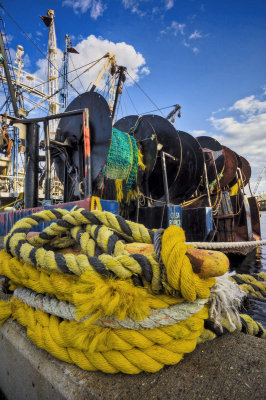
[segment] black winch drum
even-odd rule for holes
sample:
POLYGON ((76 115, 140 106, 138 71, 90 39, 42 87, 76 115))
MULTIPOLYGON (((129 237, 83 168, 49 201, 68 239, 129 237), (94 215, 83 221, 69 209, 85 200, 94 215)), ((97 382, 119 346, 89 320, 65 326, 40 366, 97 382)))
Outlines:
POLYGON ((198 187, 202 179, 204 171, 204 158, 201 146, 198 142, 193 136, 186 132, 182 131, 177 131, 181 142, 181 148, 182 154, 181 163, 178 175, 175 181, 171 186, 169 190, 169 194, 170 198, 173 202, 178 203, 187 200, 194 194, 198 187))
POLYGON ((144 115, 142 118, 152 126, 156 134, 157 140, 157 156, 154 168, 149 177, 148 180, 149 193, 153 199, 158 200, 164 196, 164 188, 162 167, 161 160, 161 150, 165 153, 166 170, 167 174, 168 186, 170 188, 177 178, 181 157, 181 142, 178 133, 172 124, 166 119, 157 115, 144 115))
POLYGON ((170 155, 172 157, 165 156, 166 164, 168 184, 169 186, 175 181, 180 160, 180 140, 176 131, 172 124, 164 118, 156 115, 145 115, 140 117, 135 115, 125 117, 115 123, 115 127, 120 130, 133 135, 141 146, 144 163, 146 167, 144 178, 147 182, 142 184, 141 191, 146 195, 150 195, 156 200, 160 199, 164 194, 163 178, 160 154, 161 150, 170 155))
MULTIPOLYGON (((211 137, 207 136, 200 136, 196 138, 200 144, 203 149, 207 149, 212 151, 218 175, 218 176, 223 173, 224 168, 225 158, 224 158, 222 145, 215 139, 211 137)), ((204 153, 207 166, 207 172, 209 183, 211 183, 216 180, 216 176, 215 171, 211 161, 211 158, 208 153, 204 153)))
POLYGON ((153 199, 164 201, 164 191, 162 167, 160 152, 164 150, 165 154, 166 168, 170 201, 175 202, 180 202, 189 199, 199 186, 203 174, 204 166, 204 160, 201 147, 194 137, 183 131, 177 131, 171 123, 166 119, 157 115, 142 115, 143 123, 148 123, 153 129, 157 138, 157 147, 158 153, 154 167, 148 179, 148 183, 149 193, 153 199))
MULTIPOLYGON (((91 144, 91 169, 92 181, 95 181, 106 161, 111 141, 112 133, 112 119, 109 107, 105 99, 99 93, 93 92, 85 92, 74 99, 68 106, 65 111, 81 110, 87 108, 89 111, 89 124, 91 144)), ((81 158, 81 151, 84 159, 83 146, 83 134, 82 127, 83 125, 82 114, 63 118, 59 122, 55 137, 55 140, 60 142, 71 141, 75 140, 78 144, 72 147, 70 157, 72 162, 79 171, 81 171, 80 162, 81 158)), ((64 165, 58 157, 54 160, 57 173, 61 181, 64 181, 64 165)))
POLYGON ((130 134, 135 138, 137 143, 140 147, 143 155, 143 161, 145 165, 145 175, 149 176, 153 170, 156 162, 157 156, 157 137, 155 131, 153 127, 145 118, 135 115, 131 115, 123 118, 117 121, 114 125, 114 127, 123 132, 130 134))

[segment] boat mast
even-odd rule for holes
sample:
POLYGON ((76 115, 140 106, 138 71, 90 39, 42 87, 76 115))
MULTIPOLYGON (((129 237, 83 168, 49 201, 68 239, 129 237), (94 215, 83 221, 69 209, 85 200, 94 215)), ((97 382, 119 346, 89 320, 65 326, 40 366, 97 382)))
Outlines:
POLYGON ((75 54, 79 54, 79 53, 76 49, 72 47, 72 43, 70 39, 68 34, 66 34, 65 37, 65 46, 63 62, 63 82, 62 89, 60 94, 62 111, 67 107, 68 103, 68 71, 69 53, 75 54))
MULTIPOLYGON (((12 83, 12 78, 14 83, 15 80, 14 77, 10 75, 13 72, 12 69, 10 74, 10 72, 8 62, 11 66, 11 59, 9 51, 7 38, 5 33, 5 29, 3 20, 0 16, 1 27, 0 28, 0 62, 2 63, 4 70, 6 79, 8 86, 10 97, 12 105, 14 114, 15 117, 19 117, 19 112, 17 104, 17 99, 16 92, 12 83)), ((10 101, 8 98, 7 101, 7 110, 10 110, 10 101)))
POLYGON ((65 46, 63 64, 63 86, 62 90, 60 94, 62 104, 61 106, 64 110, 67 106, 68 102, 68 87, 67 83, 68 65, 68 51, 67 51, 69 43, 70 42, 69 35, 66 34, 65 37, 65 46))
MULTIPOLYGON (((48 50, 48 111, 48 115, 57 114, 59 113, 59 84, 58 67, 57 46, 55 29, 54 20, 54 10, 49 9, 46 16, 41 16, 41 18, 47 27, 49 27, 48 50)), ((51 120, 49 123, 49 132, 51 136, 55 135, 58 122, 55 120, 51 120)))
POLYGON ((123 94, 122 93, 123 88, 122 84, 125 82, 126 76, 125 74, 127 70, 127 68, 123 66, 118 66, 117 68, 118 80, 115 97, 114 102, 112 109, 112 121, 114 122, 115 115, 118 99, 119 95, 123 94))

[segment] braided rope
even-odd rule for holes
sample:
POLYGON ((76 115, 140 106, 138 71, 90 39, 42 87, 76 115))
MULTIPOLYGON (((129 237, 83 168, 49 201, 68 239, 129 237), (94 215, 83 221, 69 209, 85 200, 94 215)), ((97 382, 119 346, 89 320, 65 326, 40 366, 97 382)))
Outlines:
POLYGON ((158 263, 155 253, 145 256, 141 254, 128 254, 124 247, 124 243, 121 239, 121 234, 124 240, 146 243, 152 243, 154 239, 154 232, 148 229, 144 225, 131 222, 111 213, 95 210, 90 212, 80 208, 69 212, 65 210, 59 212, 55 210, 42 211, 17 222, 5 239, 5 245, 8 253, 32 265, 51 271, 56 271, 66 274, 74 274, 80 276, 87 271, 103 275, 110 278, 115 277, 122 279, 132 279, 135 284, 147 287, 156 294, 162 291, 173 296, 180 297, 180 293, 185 300, 193 301, 197 298, 208 298, 210 294, 210 288, 216 283, 214 278, 201 278, 193 272, 189 259, 185 255, 186 249, 184 233, 181 228, 173 226, 164 232, 163 238, 168 235, 169 241, 165 239, 161 251, 163 263, 158 263), (40 246, 46 246, 59 239, 62 234, 71 236, 81 248, 84 254, 77 255, 57 253, 40 246), (60 218, 45 229, 37 236, 28 241, 27 232, 34 225, 45 220, 54 220, 60 218))
POLYGON ((27 334, 30 340, 39 347, 50 352, 55 357, 66 362, 74 363, 83 369, 90 370, 100 370, 107 373, 123 372, 129 374, 136 374, 142 371, 156 372, 166 365, 173 365, 177 363, 183 358, 183 354, 193 351, 197 343, 197 337, 203 332, 204 319, 208 314, 206 307, 188 319, 175 324, 171 326, 137 331, 120 329, 114 330, 93 325, 87 327, 86 322, 64 321, 55 316, 47 314, 39 310, 35 310, 19 300, 12 299, 12 316, 22 325, 27 328, 27 334))
POLYGON ((237 283, 242 290, 247 293, 252 297, 264 300, 266 296, 266 286, 264 282, 266 279, 266 273, 260 273, 258 274, 249 275, 245 274, 239 274, 231 275, 230 278, 233 282, 237 283))
MULTIPOLYGON (((204 332, 210 334, 210 330, 204 328, 204 322, 209 316, 208 306, 204 305, 210 295, 210 289, 215 283, 215 278, 201 278, 194 273, 186 253, 185 237, 182 229, 173 226, 162 232, 155 233, 141 225, 133 223, 111 213, 78 209, 74 209, 70 212, 60 210, 44 211, 24 219, 15 224, 5 240, 6 250, 0 251, 0 272, 11 280, 9 288, 15 292, 10 301, 0 301, 0 324, 12 315, 18 322, 27 328, 27 334, 31 341, 63 361, 77 364, 81 368, 89 370, 99 370, 110 373, 122 372, 131 374, 143 371, 156 372, 164 366, 178 363, 185 353, 193 351, 198 341, 203 340, 204 332), (139 254, 129 254, 125 249, 125 242, 154 243, 155 252, 146 256, 139 254), (81 248, 80 254, 60 253, 47 249, 48 246, 63 247, 76 242, 81 248), (28 240, 27 233, 30 228, 40 222, 57 220, 35 237, 28 240)), ((247 320, 248 331, 260 332, 260 326, 247 320)))
POLYGON ((250 248, 254 248, 260 246, 266 245, 266 240, 256 240, 258 241, 253 241, 233 242, 186 242, 187 245, 190 245, 196 248, 207 249, 224 250, 235 249, 250 248))
POLYGON ((165 308, 184 300, 164 295, 153 295, 141 287, 136 287, 129 281, 125 281, 106 279, 96 274, 87 272, 78 277, 74 275, 62 274, 55 271, 50 272, 40 268, 36 268, 27 263, 21 263, 17 258, 13 258, 4 250, 0 252, 0 274, 8 277, 11 281, 10 289, 13 290, 22 286, 43 294, 55 295, 59 299, 70 303, 76 306, 78 318, 82 318, 96 312, 99 319, 102 316, 110 316, 114 314, 122 319, 127 316, 139 320, 147 317, 151 309, 165 308))
MULTIPOLYGON (((94 322, 95 325, 117 329, 131 329, 135 330, 144 329, 150 329, 172 325, 178 322, 189 318, 200 311, 208 300, 206 299, 198 299, 192 303, 185 302, 174 305, 167 308, 162 308, 151 311, 148 317, 141 321, 137 321, 131 318, 126 318, 123 320, 119 320, 111 316, 107 318, 103 317, 94 322)), ((20 300, 31 307, 41 310, 45 312, 65 319, 78 321, 75 314, 76 310, 72 304, 65 302, 49 296, 43 295, 25 288, 19 288, 14 290, 14 297, 20 300)), ((82 322, 89 318, 93 315, 89 315, 81 320, 82 322)))
POLYGON ((208 340, 211 340, 228 333, 229 332, 234 332, 236 329, 241 332, 250 335, 258 337, 262 339, 266 339, 266 331, 262 325, 262 324, 252 319, 249 315, 245 314, 240 314, 238 320, 234 320, 234 326, 229 323, 228 319, 224 316, 221 326, 217 326, 212 320, 208 319, 204 320, 204 328, 205 328, 203 332, 198 339, 198 343, 204 342, 208 340))

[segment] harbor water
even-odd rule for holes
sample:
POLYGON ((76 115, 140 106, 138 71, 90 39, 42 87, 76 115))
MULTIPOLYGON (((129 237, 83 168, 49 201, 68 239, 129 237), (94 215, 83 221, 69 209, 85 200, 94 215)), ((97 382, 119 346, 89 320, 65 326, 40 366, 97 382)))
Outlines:
MULTIPOLYGON (((249 274, 253 273, 266 272, 266 246, 262 246, 249 253, 246 257, 238 256, 230 256, 230 270, 236 272, 236 273, 249 274)), ((247 313, 253 317, 256 320, 262 323, 265 328, 266 326, 266 318, 265 301, 255 300, 251 300, 250 302, 243 311, 243 313, 247 313)), ((266 240, 266 210, 261 213, 261 238, 266 240)))

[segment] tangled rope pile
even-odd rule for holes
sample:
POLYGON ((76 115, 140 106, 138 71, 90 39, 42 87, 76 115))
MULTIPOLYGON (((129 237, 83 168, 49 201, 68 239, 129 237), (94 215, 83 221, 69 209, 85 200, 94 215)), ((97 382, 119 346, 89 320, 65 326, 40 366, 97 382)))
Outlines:
MULTIPOLYGON (((154 232, 142 225, 131 222, 107 212, 86 210, 75 207, 71 212, 61 209, 43 211, 18 221, 5 238, 5 250, 0 252, 0 273, 9 279, 10 299, 0 301, 0 324, 11 316, 27 328, 27 334, 32 342, 61 360, 75 364, 86 370, 99 370, 109 373, 123 372, 129 374, 135 374, 142 371, 156 372, 164 366, 178 363, 185 353, 191 353, 199 342, 210 339, 222 333, 222 327, 231 331, 237 329, 265 338, 265 332, 262 326, 254 321, 250 322, 247 315, 238 317, 236 311, 231 315, 220 313, 220 325, 210 320, 213 308, 209 303, 215 292, 219 278, 209 277, 202 278, 194 272, 186 251, 185 236, 182 229, 174 226, 167 228, 162 235, 159 255, 154 251, 148 254, 129 254, 126 244, 134 242, 154 244, 154 232), (28 231, 37 224, 46 221, 55 221, 37 236, 29 238, 28 231)), ((228 308, 235 303, 232 295, 228 308)))

